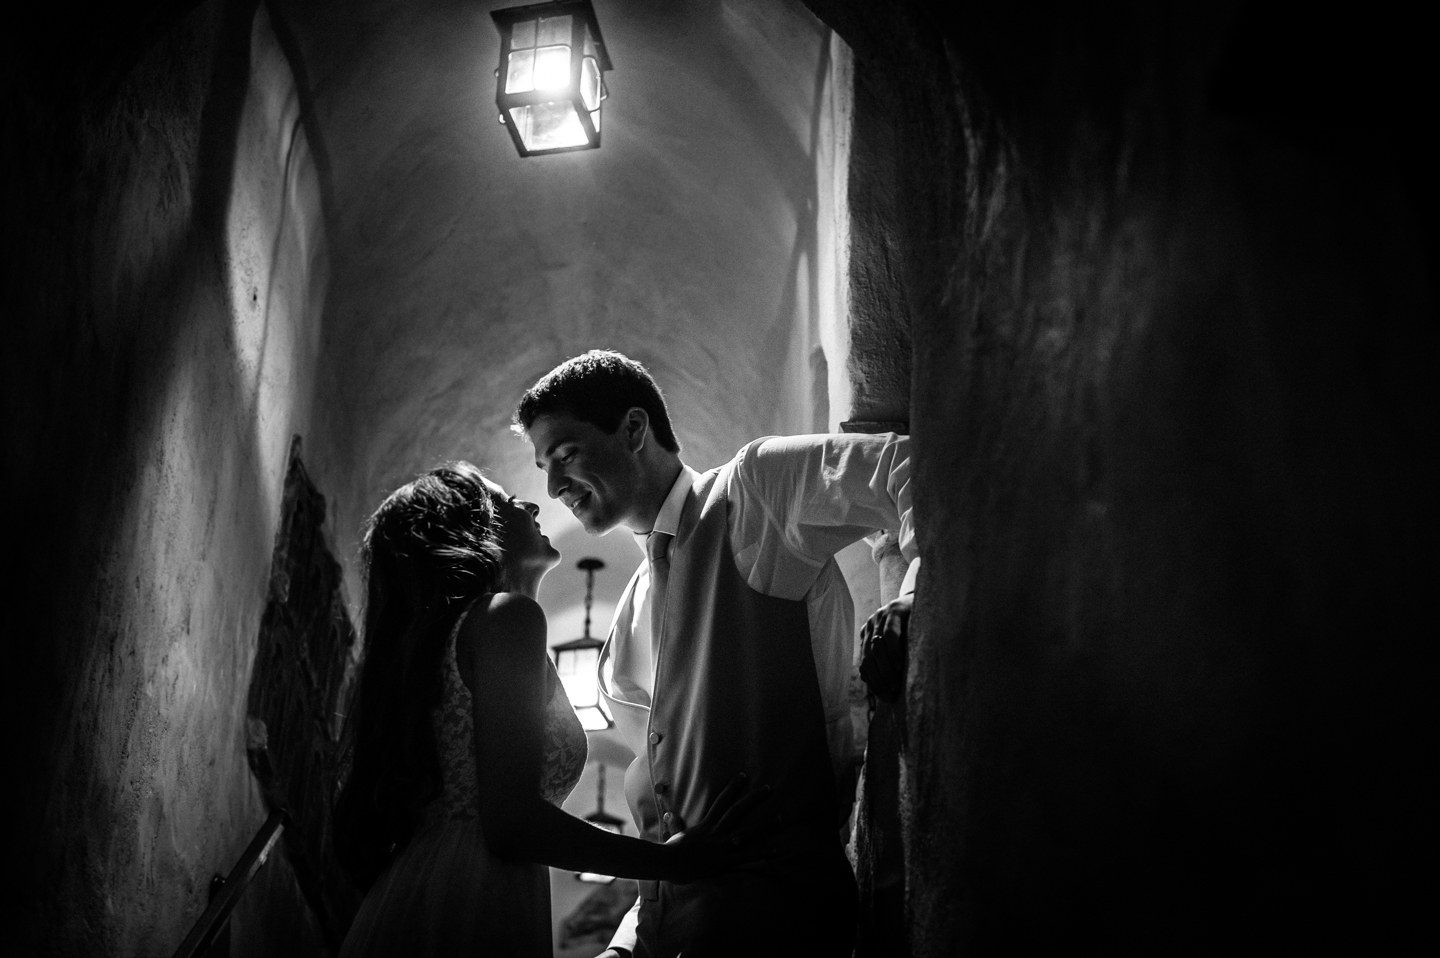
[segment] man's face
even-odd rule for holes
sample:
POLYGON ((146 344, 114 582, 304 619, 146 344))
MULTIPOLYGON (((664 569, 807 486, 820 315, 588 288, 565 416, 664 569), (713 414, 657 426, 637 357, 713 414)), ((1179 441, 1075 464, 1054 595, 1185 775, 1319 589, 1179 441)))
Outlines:
POLYGON ((546 472, 548 495, 565 503, 589 534, 600 535, 631 518, 639 509, 638 492, 642 487, 639 458, 631 449, 624 424, 614 433, 606 433, 594 425, 563 414, 547 414, 537 417, 528 430, 528 438, 533 447, 536 465, 546 472))

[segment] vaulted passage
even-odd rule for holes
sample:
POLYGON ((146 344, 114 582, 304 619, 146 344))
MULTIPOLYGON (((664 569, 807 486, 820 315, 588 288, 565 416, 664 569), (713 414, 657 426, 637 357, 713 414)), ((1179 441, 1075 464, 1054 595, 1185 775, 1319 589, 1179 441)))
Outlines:
MULTIPOLYGON (((542 508, 541 521, 566 558, 541 589, 553 645, 582 634, 585 556, 599 557, 592 628, 601 633, 640 554, 624 533, 592 539, 546 489, 509 420, 520 392, 560 360, 598 346, 643 360, 667 394, 689 465, 705 470, 759 435, 896 430, 912 435, 921 577, 903 698, 870 713, 856 684, 857 764, 869 748, 851 852, 861 887, 859 955, 973 955, 1084 945, 1122 951, 1212 951, 1244 944, 1380 944, 1417 923, 1422 891, 1406 879, 1429 857, 1418 780, 1430 752, 1421 607, 1431 590, 1436 321, 1431 60, 1417 50, 1419 26, 1377 11, 1334 23, 1272 5, 1067 8, 852 0, 595 0, 612 61, 600 150, 521 159, 495 115, 492 1, 209 0, 120 4, 84 18, 50 11, 5 35, 3 498, 10 508, 2 702, 13 745, 9 921, 25 954, 170 954, 204 908, 211 875, 228 870, 274 806, 290 806, 294 823, 231 919, 233 954, 333 954, 357 902, 324 837, 362 596, 356 559, 362 523, 387 492, 438 461, 466 458, 542 508)), ((616 904, 561 871, 552 877, 557 955, 595 955, 616 904)), ((841 555, 860 617, 896 590, 896 558, 881 545, 841 555)), ((627 750, 602 732, 567 810, 593 812, 602 765, 616 812, 627 750)))

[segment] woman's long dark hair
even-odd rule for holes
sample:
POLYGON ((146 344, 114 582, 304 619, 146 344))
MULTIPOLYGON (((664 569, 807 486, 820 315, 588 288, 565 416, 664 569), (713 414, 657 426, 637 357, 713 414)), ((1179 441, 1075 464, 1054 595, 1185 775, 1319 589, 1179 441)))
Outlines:
POLYGON ((470 600, 497 589, 502 573, 495 503, 476 466, 457 461, 432 470, 392 493, 370 518, 363 541, 362 560, 366 586, 363 659, 355 702, 346 723, 346 748, 351 751, 350 771, 337 800, 333 819, 336 855, 360 886, 367 889, 416 829, 422 808, 441 790, 441 773, 430 713, 439 702, 442 688, 441 667, 450 629, 470 600))

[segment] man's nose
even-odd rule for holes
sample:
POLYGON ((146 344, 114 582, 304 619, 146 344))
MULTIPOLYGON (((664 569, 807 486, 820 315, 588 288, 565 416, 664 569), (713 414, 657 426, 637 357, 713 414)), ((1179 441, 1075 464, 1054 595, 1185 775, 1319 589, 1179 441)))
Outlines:
POLYGON ((559 473, 558 469, 553 468, 547 469, 547 494, 552 499, 558 499, 565 488, 565 484, 564 477, 559 473))

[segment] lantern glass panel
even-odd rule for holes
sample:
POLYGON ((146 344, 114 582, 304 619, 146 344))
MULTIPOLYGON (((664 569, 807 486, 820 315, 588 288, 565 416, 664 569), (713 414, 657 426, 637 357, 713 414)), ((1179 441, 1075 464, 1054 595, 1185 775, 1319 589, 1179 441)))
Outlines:
POLYGON ((509 112, 511 120, 525 145, 527 150, 534 151, 582 146, 589 142, 585 131, 572 102, 562 100, 533 105, 511 108, 509 112))
POLYGON ((511 51, 509 56, 505 89, 507 93, 527 92, 534 89, 534 71, 535 51, 531 49, 511 51))
POLYGON ((536 26, 536 20, 525 20, 514 23, 511 34, 511 49, 528 48, 535 46, 536 26))
POLYGON ((599 648, 589 648, 565 650, 558 653, 557 671, 570 701, 577 709, 586 708, 595 708, 598 704, 598 694, 595 671, 598 662, 599 648))
POLYGON ((566 45, 538 47, 535 52, 533 89, 551 92, 561 92, 568 89, 571 82, 570 59, 570 47, 566 45))
POLYGON ((581 77, 581 95, 586 109, 594 115, 598 110, 601 97, 601 77, 597 62, 594 57, 587 56, 582 60, 581 77))
POLYGON ((544 46, 556 44, 563 44, 568 46, 572 38, 572 17, 568 15, 556 17, 543 17, 539 19, 536 46, 544 46))

